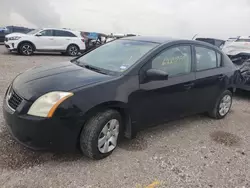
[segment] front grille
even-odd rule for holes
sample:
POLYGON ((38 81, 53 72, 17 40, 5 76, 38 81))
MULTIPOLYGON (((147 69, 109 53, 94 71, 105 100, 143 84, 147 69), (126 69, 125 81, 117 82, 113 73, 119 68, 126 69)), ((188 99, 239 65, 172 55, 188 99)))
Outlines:
POLYGON ((23 99, 11 88, 10 88, 8 93, 6 97, 7 98, 7 102, 10 108, 14 110, 18 109, 17 108, 21 103, 23 99))
POLYGON ((5 38, 5 41, 8 42, 8 38, 5 38))

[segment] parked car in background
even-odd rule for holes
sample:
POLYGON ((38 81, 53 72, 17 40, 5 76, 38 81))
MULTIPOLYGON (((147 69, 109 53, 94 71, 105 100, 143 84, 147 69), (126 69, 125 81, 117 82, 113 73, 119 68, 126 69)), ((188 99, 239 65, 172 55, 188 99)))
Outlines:
POLYGON ((236 36, 238 37, 230 37, 226 40, 224 45, 223 48, 228 45, 237 40, 240 36, 236 36))
POLYGON ((84 39, 86 47, 86 51, 89 51, 105 43, 106 43, 107 37, 107 35, 102 33, 90 32, 85 32, 83 31, 82 30, 81 35, 84 39))
POLYGON ((82 31, 81 34, 84 38, 86 47, 86 51, 85 52, 92 50, 108 42, 118 39, 126 37, 137 36, 134 34, 114 34, 112 33, 109 35, 101 33, 91 32, 86 32, 82 31))
POLYGON ((222 49, 225 43, 225 41, 220 39, 208 38, 196 38, 195 40, 206 42, 213 45, 218 47, 218 48, 222 49))
POLYGON ((223 49, 223 50, 232 60, 235 64, 237 64, 241 65, 245 60, 250 59, 250 37, 248 36, 242 36, 233 41, 229 44, 226 45, 223 49))
POLYGON ((240 71, 241 73, 240 81, 237 85, 237 88, 245 90, 250 91, 250 37, 248 36, 241 36, 231 41, 224 46, 223 50, 228 56, 240 71))
POLYGON ((0 42, 4 42, 5 35, 8 34, 8 29, 6 27, 2 27, 1 29, 0 27, 0 42))
POLYGON ((20 54, 25 55, 31 55, 35 52, 59 52, 64 53, 71 56, 76 56, 80 52, 85 50, 85 42, 83 37, 81 36, 81 32, 65 29, 47 28, 43 28, 45 29, 40 29, 34 30, 26 34, 17 33, 13 33, 5 36, 5 44, 6 48, 10 51, 16 51, 20 54))
POLYGON ((36 67, 17 76, 7 89, 3 104, 3 112, 10 131, 17 140, 29 147, 39 149, 51 149, 74 150, 79 146, 82 152, 90 158, 101 159, 110 155, 117 146, 118 138, 125 136, 129 138, 134 137, 137 131, 150 125, 159 123, 198 113, 208 112, 211 117, 218 119, 224 118, 228 113, 232 104, 232 94, 235 90, 234 78, 236 70, 229 58, 221 51, 214 46, 196 41, 182 40, 176 40, 167 38, 149 37, 128 37, 107 43, 69 62, 36 67))
POLYGON ((5 36, 8 34, 16 32, 19 33, 27 33, 33 30, 35 29, 33 29, 24 27, 14 26, 9 26, 1 28, 0 29, 0 42, 4 42, 5 36))

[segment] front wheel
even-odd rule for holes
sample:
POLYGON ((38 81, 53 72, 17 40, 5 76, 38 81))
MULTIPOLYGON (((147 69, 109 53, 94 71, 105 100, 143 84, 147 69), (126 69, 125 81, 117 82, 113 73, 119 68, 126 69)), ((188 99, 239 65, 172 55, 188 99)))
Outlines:
POLYGON ((21 44, 18 50, 18 52, 22 55, 29 56, 33 54, 34 50, 33 46, 31 45, 33 44, 28 43, 25 43, 21 44))
POLYGON ((117 146, 117 143, 119 139, 120 133, 122 129, 122 119, 119 113, 115 110, 107 110, 107 111, 99 113, 93 117, 85 124, 80 136, 80 146, 81 150, 86 156, 97 160, 102 159, 108 156, 114 151, 117 146))
POLYGON ((225 117, 229 112, 231 108, 232 104, 232 92, 228 90, 227 90, 223 92, 217 100, 215 104, 213 109, 209 112, 209 115, 213 118, 217 119, 221 119, 225 117))

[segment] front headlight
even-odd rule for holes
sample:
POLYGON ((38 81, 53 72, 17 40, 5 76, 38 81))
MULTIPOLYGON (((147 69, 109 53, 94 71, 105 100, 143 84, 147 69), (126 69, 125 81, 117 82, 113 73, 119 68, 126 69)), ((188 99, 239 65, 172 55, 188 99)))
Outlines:
POLYGON ((15 36, 17 37, 10 37, 7 39, 12 40, 18 40, 22 37, 15 36))
POLYGON ((51 92, 44 95, 40 97, 33 103, 28 112, 29 115, 37 116, 42 117, 52 117, 55 111, 60 104, 68 98, 74 95, 72 94, 74 93, 66 92, 62 92, 54 91, 56 92, 51 92))

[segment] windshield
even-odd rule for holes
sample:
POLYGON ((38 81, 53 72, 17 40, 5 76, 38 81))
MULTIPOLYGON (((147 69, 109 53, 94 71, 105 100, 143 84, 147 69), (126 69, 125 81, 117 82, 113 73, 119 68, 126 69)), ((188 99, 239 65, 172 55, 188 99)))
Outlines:
POLYGON ((111 42, 104 45, 90 52, 78 59, 78 64, 81 66, 87 65, 106 70, 111 71, 118 72, 122 72, 126 70, 130 67, 145 54, 159 44, 149 42, 145 42, 129 40, 117 40, 112 42, 111 42))
POLYGON ((35 34, 40 31, 40 29, 37 29, 33 30, 27 33, 27 34, 31 35, 35 34))

